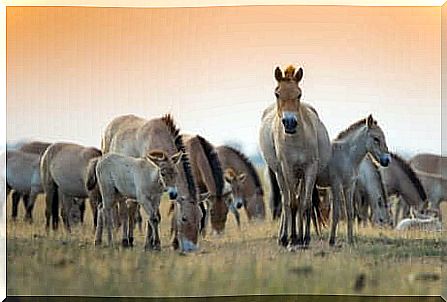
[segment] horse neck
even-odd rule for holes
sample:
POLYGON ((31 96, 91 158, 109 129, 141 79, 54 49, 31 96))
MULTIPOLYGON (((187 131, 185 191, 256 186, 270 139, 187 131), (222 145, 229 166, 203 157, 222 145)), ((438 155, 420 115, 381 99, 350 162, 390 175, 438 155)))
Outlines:
POLYGON ((347 154, 351 162, 354 166, 358 167, 366 155, 367 153, 366 143, 367 139, 367 133, 364 127, 354 131, 349 136, 345 138, 345 144, 347 148, 347 154))

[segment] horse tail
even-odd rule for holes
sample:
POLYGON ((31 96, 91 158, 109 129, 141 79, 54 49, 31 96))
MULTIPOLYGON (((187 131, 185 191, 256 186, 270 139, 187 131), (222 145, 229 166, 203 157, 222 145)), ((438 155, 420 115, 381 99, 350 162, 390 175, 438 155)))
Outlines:
POLYGON ((276 178, 276 176, 274 172, 271 168, 268 168, 268 171, 271 189, 270 192, 270 208, 272 212, 272 216, 274 220, 278 219, 280 217, 282 208, 281 199, 281 194, 278 182, 276 178))
POLYGON ((54 181, 51 174, 50 167, 50 161, 53 154, 53 149, 50 145, 43 154, 41 158, 40 165, 40 170, 42 186, 44 190, 46 197, 46 208, 45 212, 46 218, 46 227, 49 228, 50 218, 52 219, 52 227, 55 231, 58 227, 59 217, 59 207, 58 186, 54 181))
POLYGON ((96 167, 99 159, 99 157, 97 157, 90 160, 88 166, 87 165, 86 178, 86 183, 87 191, 88 189, 90 191, 94 189, 97 183, 96 167))

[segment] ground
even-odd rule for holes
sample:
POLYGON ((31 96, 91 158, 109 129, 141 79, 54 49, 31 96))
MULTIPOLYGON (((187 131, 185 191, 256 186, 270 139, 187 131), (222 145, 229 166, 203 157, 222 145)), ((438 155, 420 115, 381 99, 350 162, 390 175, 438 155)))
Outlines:
POLYGON ((289 252, 276 244, 277 224, 268 217, 265 223, 247 223, 244 212, 240 231, 235 225, 234 217, 229 216, 226 233, 221 236, 208 236, 200 241, 200 251, 194 254, 182 255, 170 248, 168 209, 168 200, 162 201, 162 252, 143 252, 144 234, 136 230, 136 248, 124 249, 119 246, 120 234, 115 235, 116 248, 94 247, 93 242, 93 230, 89 208, 85 224, 76 228, 70 236, 61 229, 57 232, 50 231, 47 235, 44 226, 44 201, 41 195, 38 199, 34 214, 34 225, 23 223, 23 208, 20 209, 18 221, 14 222, 10 219, 10 199, 7 205, 7 295, 35 295, 178 296, 301 293, 315 294, 410 295, 447 295, 446 252, 447 237, 445 232, 422 232, 400 233, 395 231, 368 227, 357 229, 357 244, 352 247, 345 243, 345 224, 339 228, 339 247, 329 247, 327 229, 321 240, 314 234, 309 250, 289 252))

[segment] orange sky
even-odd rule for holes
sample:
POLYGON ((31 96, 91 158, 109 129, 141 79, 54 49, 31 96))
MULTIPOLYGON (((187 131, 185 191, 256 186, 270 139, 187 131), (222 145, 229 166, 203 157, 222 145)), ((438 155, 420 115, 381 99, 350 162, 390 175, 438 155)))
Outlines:
POLYGON ((440 9, 435 7, 348 7, 272 6, 259 7, 170 8, 160 9, 116 8, 9 7, 7 13, 7 140, 33 137, 50 140, 66 140, 99 146, 102 130, 112 118, 121 114, 134 113, 152 118, 171 111, 184 131, 202 134, 216 144, 229 140, 243 141, 248 152, 256 150, 260 116, 264 108, 273 101, 273 71, 275 66, 295 63, 304 67, 303 98, 317 108, 332 137, 351 123, 372 112, 385 130, 391 150, 411 153, 422 151, 440 152, 441 144, 440 87, 440 9))

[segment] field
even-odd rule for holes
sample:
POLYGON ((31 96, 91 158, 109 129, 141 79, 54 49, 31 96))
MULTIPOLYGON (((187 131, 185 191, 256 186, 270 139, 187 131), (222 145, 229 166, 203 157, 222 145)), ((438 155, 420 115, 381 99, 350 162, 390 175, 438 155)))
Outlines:
MULTIPOLYGON (((118 244, 114 248, 94 247, 90 211, 87 207, 87 223, 76 228, 70 236, 61 231, 46 233, 44 226, 44 199, 39 197, 34 214, 35 222, 32 226, 23 222, 23 211, 19 211, 19 219, 14 223, 9 217, 11 209, 9 199, 7 206, 7 295, 91 295, 124 296, 181 296, 264 294, 303 293, 312 294, 329 294, 440 295, 447 296, 446 251, 446 233, 398 233, 394 231, 369 228, 360 228, 357 232, 359 238, 354 248, 344 243, 345 226, 341 225, 338 238, 341 245, 337 247, 328 247, 326 230, 322 240, 314 236, 309 249, 297 252, 288 252, 276 244, 277 225, 269 217, 265 223, 248 223, 243 212, 242 228, 238 231, 233 217, 229 216, 226 233, 220 237, 208 236, 200 242, 201 250, 194 254, 182 255, 170 248, 167 212, 168 200, 162 201, 162 252, 143 252, 144 236, 136 230, 137 246, 132 249, 123 249, 118 244)), ((117 243, 121 238, 118 233, 115 237, 117 243)))

